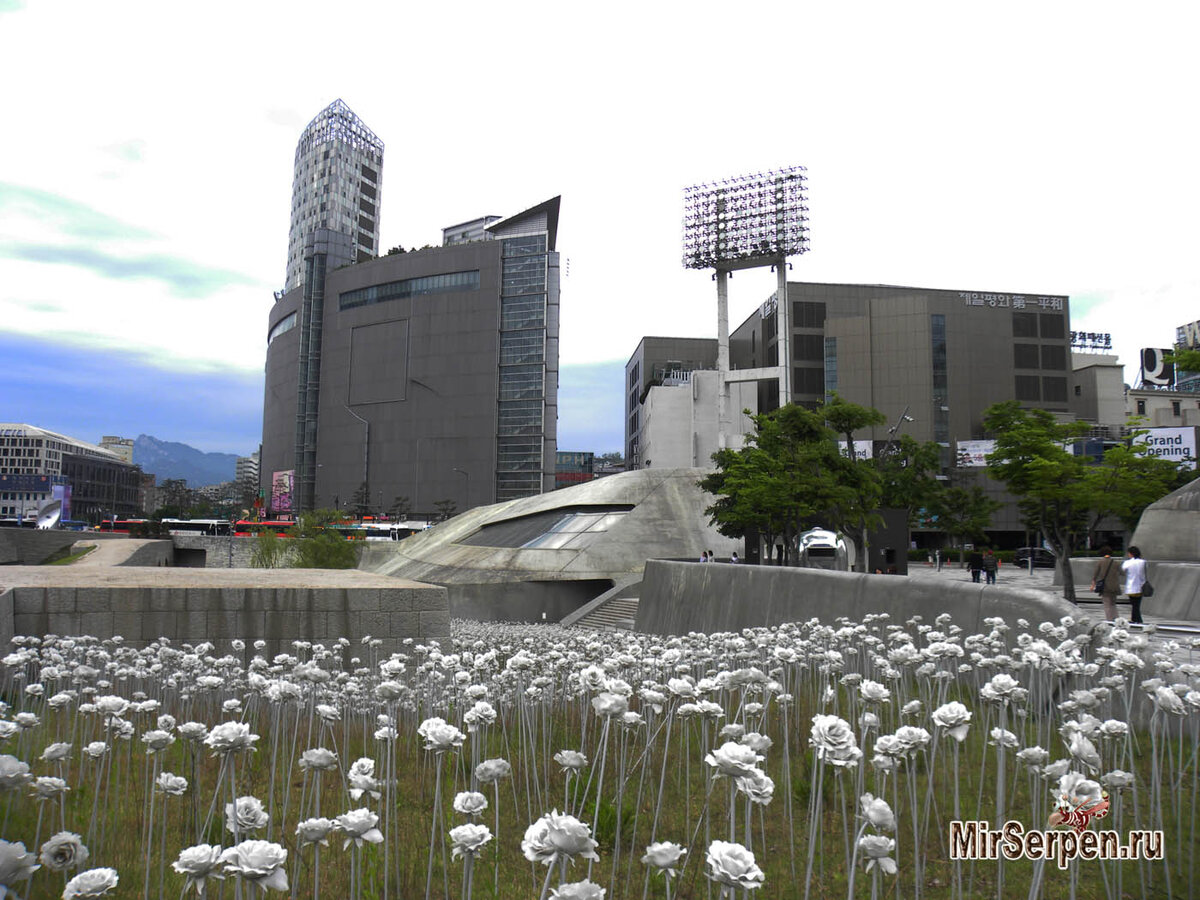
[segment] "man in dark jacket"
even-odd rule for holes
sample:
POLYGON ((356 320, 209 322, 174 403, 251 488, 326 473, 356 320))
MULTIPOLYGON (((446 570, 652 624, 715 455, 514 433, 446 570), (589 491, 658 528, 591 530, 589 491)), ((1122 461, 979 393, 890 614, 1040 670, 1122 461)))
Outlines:
POLYGON ((974 583, 979 583, 981 572, 983 568, 983 555, 977 550, 973 550, 968 556, 967 563, 969 569, 974 583))

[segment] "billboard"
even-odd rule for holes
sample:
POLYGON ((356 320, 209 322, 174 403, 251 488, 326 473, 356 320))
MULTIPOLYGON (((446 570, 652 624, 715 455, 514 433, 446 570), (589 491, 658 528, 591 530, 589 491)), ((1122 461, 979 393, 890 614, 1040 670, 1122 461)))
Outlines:
POLYGON ((986 467, 987 463, 986 456, 995 451, 995 440, 963 440, 957 442, 956 467, 986 467))
POLYGON ((1150 455, 1175 461, 1182 467, 1192 470, 1196 470, 1197 444, 1197 426, 1187 427, 1159 427, 1146 429, 1144 433, 1135 435, 1134 442, 1146 444, 1150 455))
POLYGON ((1170 388, 1174 386, 1175 378, 1174 364, 1166 360, 1166 355, 1172 352, 1168 349, 1150 348, 1142 348, 1141 353, 1141 370, 1143 386, 1151 386, 1157 388, 1170 388))
POLYGON ((61 520, 68 520, 72 519, 71 510, 72 486, 68 484, 55 485, 52 490, 52 499, 57 500, 61 502, 61 520))
POLYGON ((64 479, 60 476, 41 474, 0 474, 0 492, 19 492, 49 494, 55 484, 64 483, 64 479))
POLYGON ((294 469, 274 471, 272 476, 271 499, 271 512, 277 515, 281 513, 291 513, 293 508, 294 469))
MULTIPOLYGON (((873 440, 854 440, 854 458, 860 461, 870 459, 873 455, 873 440)), ((843 456, 847 455, 846 444, 844 440, 838 442, 839 451, 843 456)))

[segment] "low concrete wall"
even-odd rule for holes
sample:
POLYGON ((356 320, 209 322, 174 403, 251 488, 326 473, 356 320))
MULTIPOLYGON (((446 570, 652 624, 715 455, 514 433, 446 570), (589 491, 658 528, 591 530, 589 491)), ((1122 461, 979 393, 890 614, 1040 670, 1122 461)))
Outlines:
MULTIPOLYGON (((1200 563, 1174 562, 1159 562, 1147 559, 1147 575, 1155 590, 1154 597, 1142 600, 1142 610, 1145 615, 1196 622, 1200 620, 1200 563)), ((1096 597, 1089 589, 1093 573, 1097 562, 1097 558, 1072 558, 1071 564, 1077 595, 1096 597)), ((1119 614, 1127 615, 1126 611, 1118 608, 1119 614)))
POLYGON ((0 565, 38 565, 58 551, 73 544, 82 538, 91 536, 76 532, 22 528, 0 528, 0 565))
POLYGON ((174 546, 170 540, 156 540, 152 541, 141 542, 125 560, 117 565, 131 567, 168 567, 174 565, 174 546))
POLYGON ((1080 614, 1076 606, 1037 590, 960 583, 932 584, 928 581, 895 576, 848 573, 786 567, 706 565, 649 560, 646 565, 640 593, 636 630, 649 633, 670 634, 740 630, 747 627, 768 626, 814 618, 830 623, 842 616, 859 622, 866 614, 888 612, 897 623, 919 613, 928 623, 942 613, 950 613, 953 622, 969 632, 983 631, 983 618, 1000 615, 1010 622, 1021 616, 1035 623, 1080 614))
MULTIPOLYGON (((175 535, 170 539, 176 549, 186 551, 204 551, 204 568, 230 568, 241 569, 250 568, 253 554, 258 542, 252 538, 211 537, 199 535, 175 535)), ((176 563, 182 564, 182 559, 176 563)), ((179 554, 183 558, 186 554, 179 554)))
POLYGON ((267 655, 291 651, 292 640, 332 643, 342 636, 356 644, 365 634, 382 639, 384 652, 399 650, 403 638, 448 640, 450 608, 445 588, 346 570, 210 570, 128 567, 86 570, 10 567, 0 573, 7 588, 0 585, 0 646, 14 635, 88 634, 103 638, 120 635, 137 647, 164 636, 175 641, 267 640, 267 655))

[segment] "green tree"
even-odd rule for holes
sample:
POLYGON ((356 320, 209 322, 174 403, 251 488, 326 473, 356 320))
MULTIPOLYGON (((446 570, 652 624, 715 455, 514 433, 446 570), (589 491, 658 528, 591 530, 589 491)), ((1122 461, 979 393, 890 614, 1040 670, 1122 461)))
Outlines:
POLYGON ((1088 481, 1091 491, 1089 516, 1086 526, 1088 533, 1095 531, 1101 519, 1110 515, 1120 520, 1127 531, 1132 532, 1146 507, 1181 485, 1181 469, 1174 461, 1150 455, 1144 445, 1135 440, 1131 443, 1116 446, 1106 450, 1100 463, 1091 468, 1088 474, 1088 481))
POLYGON ((1176 348, 1169 356, 1169 360, 1175 364, 1178 370, 1189 372, 1200 372, 1200 349, 1180 348, 1176 348))
POLYGON ((394 519, 405 519, 411 511, 411 503, 408 496, 396 496, 393 501, 387 512, 389 516, 394 519))
POLYGON ((368 483, 364 480, 356 490, 350 501, 350 508, 357 518, 361 519, 370 513, 370 495, 368 483))
POLYGON ((1065 599, 1075 602, 1075 589, 1070 562, 1070 553, 1078 527, 1092 500, 1087 460, 1066 449, 1088 429, 1086 423, 1061 423, 1050 412, 1039 409, 1023 409, 1016 400, 993 405, 985 411, 983 424, 995 437, 995 450, 988 458, 988 473, 1007 486, 1010 492, 1024 501, 1024 508, 1056 555, 1063 581, 1065 599))
POLYGON ((840 463, 835 469, 842 490, 830 511, 830 526, 847 534, 855 546, 855 570, 864 572, 868 570, 868 529, 877 526, 881 521, 878 511, 882 497, 882 480, 877 466, 870 460, 858 460, 854 450, 854 435, 862 430, 884 424, 887 419, 877 410, 846 401, 836 395, 819 410, 829 427, 845 441, 844 463, 840 463))
POLYGON ((933 510, 937 517, 937 524, 959 548, 959 564, 963 562, 966 541, 982 540, 986 528, 991 524, 992 516, 1003 504, 991 499, 979 485, 963 486, 959 485, 943 489, 935 500, 933 510))
POLYGON ((282 568, 289 566, 289 558, 293 549, 292 542, 279 538, 273 530, 266 530, 259 533, 255 538, 255 546, 251 559, 251 568, 282 568))
POLYGON ((882 507, 905 510, 910 529, 922 525, 930 513, 935 513, 945 489, 937 476, 941 471, 941 449, 936 442, 921 443, 904 434, 876 458, 876 465, 880 473, 882 494, 882 507))
POLYGON ((434 507, 439 521, 444 521, 450 518, 455 514, 456 508, 456 501, 448 499, 444 499, 435 502, 434 507))
POLYGON ((339 516, 336 510, 325 509, 302 513, 294 526, 289 531, 289 536, 295 539, 294 550, 289 563, 292 567, 303 568, 342 569, 354 568, 357 564, 360 548, 356 543, 349 541, 327 526, 338 520, 339 516))
MULTIPOLYGON (((838 433, 828 424, 827 407, 812 409, 790 404, 771 413, 752 416, 756 428, 740 450, 722 450, 712 456, 717 470, 697 483, 718 499, 706 510, 712 524, 725 535, 740 536, 749 528, 757 528, 771 545, 780 540, 785 548, 785 563, 791 564, 798 535, 809 528, 819 526, 846 532, 859 550, 856 566, 866 566, 861 530, 876 523, 880 491, 878 474, 873 465, 857 461, 838 451, 838 433)), ((845 404, 834 412, 833 420, 853 434, 858 422, 871 420, 852 404, 845 404)))

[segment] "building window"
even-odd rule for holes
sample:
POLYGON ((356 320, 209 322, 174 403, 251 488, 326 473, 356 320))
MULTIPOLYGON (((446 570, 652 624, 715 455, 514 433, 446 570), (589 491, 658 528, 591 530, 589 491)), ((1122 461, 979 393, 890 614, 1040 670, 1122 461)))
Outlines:
POLYGON ((799 301, 794 301, 792 305, 793 317, 791 328, 824 328, 825 318, 826 307, 824 303, 799 301))
POLYGON ((345 310, 367 305, 398 299, 403 299, 421 295, 473 291, 478 290, 480 274, 478 270, 435 275, 392 282, 341 293, 339 297, 339 310, 345 310))
POLYGON ((1143 417, 1146 413, 1146 401, 1143 399, 1137 399, 1136 402, 1136 414, 1143 417))
POLYGON ((1056 370, 1061 371, 1066 369, 1066 352, 1064 347, 1060 344, 1046 344, 1041 346, 1041 368, 1048 370, 1056 370))
POLYGON ((1065 337, 1065 328, 1063 316, 1059 315, 1039 315, 1041 337, 1049 339, 1061 339, 1065 337))
POLYGON ((1065 378, 1061 377, 1046 376, 1042 378, 1042 398, 1044 402, 1051 403, 1065 403, 1067 399, 1067 383, 1065 378))
POLYGON ((1038 335, 1037 321, 1038 317, 1036 313, 1013 313, 1012 318, 1013 336, 1019 338, 1036 338, 1038 335))
POLYGON ((1037 375, 1015 375, 1015 397, 1018 401, 1027 402, 1037 402, 1041 400, 1040 379, 1037 375))
POLYGON ((819 395, 823 393, 825 381, 825 373, 823 368, 793 368, 793 393, 800 395, 819 395))
POLYGON ((947 358, 947 344, 945 318, 944 314, 932 314, 931 319, 932 401, 934 441, 948 445, 949 439, 949 412, 947 358))
POLYGON ((1018 343, 1014 345, 1014 367, 1024 369, 1037 369, 1039 366, 1039 347, 1035 344, 1030 344, 1018 343))
POLYGON ((827 400, 838 390, 837 338, 824 338, 824 359, 825 393, 827 400))
POLYGON ((824 337, 820 334, 795 334, 793 340, 792 357, 794 361, 821 362, 824 358, 824 337))
POLYGON ((1074 386, 1074 394, 1078 397, 1082 395, 1081 386, 1078 384, 1074 386))
POLYGON ((1171 401, 1172 411, 1172 415, 1175 417, 1179 417, 1181 414, 1181 402, 1177 400, 1171 401))

